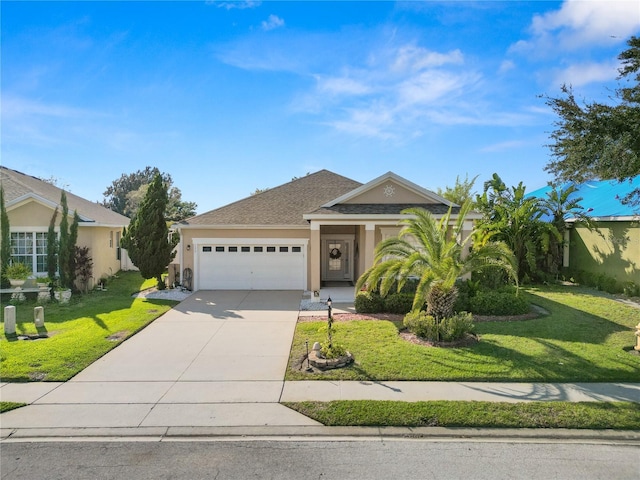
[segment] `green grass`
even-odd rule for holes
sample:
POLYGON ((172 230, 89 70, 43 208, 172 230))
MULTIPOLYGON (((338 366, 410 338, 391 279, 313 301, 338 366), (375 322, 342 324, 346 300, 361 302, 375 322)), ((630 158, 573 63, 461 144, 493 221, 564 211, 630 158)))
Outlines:
POLYGON ((640 382, 640 357, 628 353, 635 343, 634 327, 640 322, 640 310, 602 296, 595 292, 575 287, 545 287, 529 288, 525 293, 532 302, 545 308, 551 314, 525 321, 477 323, 476 331, 481 337, 480 342, 469 347, 453 348, 431 348, 405 342, 398 335, 401 324, 388 321, 359 321, 337 322, 335 341, 344 345, 355 357, 356 363, 348 368, 310 374, 296 367, 306 351, 305 340, 309 339, 309 345, 325 339, 323 333, 318 331, 326 322, 299 322, 296 328, 286 380, 394 380, 572 382, 640 382))
POLYGON ((539 402, 517 403, 447 401, 409 402, 360 400, 355 401, 310 402, 284 403, 288 407, 329 426, 396 426, 419 427, 429 426, 483 428, 550 428, 640 430, 640 404, 628 402, 582 402, 578 403, 564 402, 539 402))
POLYGON ((6 412, 26 405, 27 404, 22 403, 10 402, 0 402, 0 413, 6 412))
MULTIPOLYGON (((106 291, 97 291, 82 295, 75 293, 68 305, 62 305, 52 302, 45 305, 45 327, 37 330, 33 321, 35 303, 29 300, 16 306, 16 335, 29 335, 46 334, 49 338, 34 340, 21 340, 16 336, 6 337, 3 324, 0 339, 0 377, 4 381, 66 381, 123 341, 171 308, 177 302, 131 298, 133 293, 154 285, 156 280, 145 281, 138 272, 121 272, 118 277, 111 280, 106 291), (113 335, 119 339, 110 339, 113 335)), ((10 299, 10 295, 3 295, 1 316, 4 323, 4 307, 10 299)))

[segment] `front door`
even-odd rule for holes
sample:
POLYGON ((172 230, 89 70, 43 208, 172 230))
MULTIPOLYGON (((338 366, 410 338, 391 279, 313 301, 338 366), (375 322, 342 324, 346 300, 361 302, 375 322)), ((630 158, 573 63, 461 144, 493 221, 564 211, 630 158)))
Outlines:
POLYGON ((353 281, 353 271, 352 258, 353 240, 336 238, 327 238, 322 240, 323 249, 322 252, 322 281, 353 281))

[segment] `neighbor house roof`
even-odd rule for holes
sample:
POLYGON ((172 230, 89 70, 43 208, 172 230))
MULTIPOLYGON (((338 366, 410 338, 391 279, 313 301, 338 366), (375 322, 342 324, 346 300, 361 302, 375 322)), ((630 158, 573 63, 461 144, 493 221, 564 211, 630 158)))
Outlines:
MULTIPOLYGON (((62 190, 54 185, 34 177, 0 165, 0 182, 3 188, 7 210, 14 206, 31 199, 54 208, 59 206, 62 190)), ((90 223, 111 226, 125 226, 129 224, 130 219, 104 207, 98 203, 92 202, 66 191, 68 208, 70 213, 77 211, 83 224, 90 223)))
MULTIPOLYGON (((580 204, 583 208, 585 213, 591 218, 603 220, 629 220, 634 218, 638 219, 638 208, 628 204, 623 204, 621 200, 633 191, 640 188, 640 175, 629 180, 620 182, 613 180, 590 181, 577 185, 577 189, 570 197, 570 199, 581 198, 580 204)), ((551 190, 552 186, 546 186, 530 193, 528 196, 540 198, 546 198, 547 193, 551 190)), ((566 184, 561 187, 565 188, 571 184, 566 184)))
POLYGON ((326 170, 321 171, 299 178, 280 186, 265 191, 216 209, 188 219, 179 224, 183 226, 249 225, 262 226, 301 226, 309 224, 302 216, 317 209, 322 205, 363 185, 358 182, 326 170))

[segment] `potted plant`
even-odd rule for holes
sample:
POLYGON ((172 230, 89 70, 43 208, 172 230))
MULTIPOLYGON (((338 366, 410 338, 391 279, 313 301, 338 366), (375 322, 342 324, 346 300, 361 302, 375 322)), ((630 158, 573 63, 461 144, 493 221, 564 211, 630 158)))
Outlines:
POLYGON ((42 288, 47 288, 52 281, 48 276, 42 276, 36 278, 36 284, 37 284, 39 288, 44 289, 42 288))
POLYGON ((68 303, 71 297, 72 293, 71 289, 59 286, 55 288, 54 293, 54 298, 61 303, 68 303))
POLYGON ((25 264, 20 262, 14 262, 6 268, 5 274, 8 279, 13 287, 19 287, 23 285, 32 273, 31 269, 25 264))

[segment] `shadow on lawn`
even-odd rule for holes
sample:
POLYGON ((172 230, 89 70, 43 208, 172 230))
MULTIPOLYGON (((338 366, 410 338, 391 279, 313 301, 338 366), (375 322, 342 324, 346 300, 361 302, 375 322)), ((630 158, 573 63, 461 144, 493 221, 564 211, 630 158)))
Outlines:
MULTIPOLYGON (((484 322, 476 325, 478 333, 485 334, 507 335, 531 338, 595 344, 604 344, 611 335, 628 331, 630 335, 629 340, 630 344, 634 342, 632 327, 640 321, 640 312, 628 306, 612 304, 621 309, 627 309, 624 313, 630 316, 625 325, 625 319, 621 318, 615 320, 594 313, 589 301, 591 294, 583 291, 565 292, 549 289, 553 293, 563 293, 574 295, 584 303, 576 308, 546 297, 542 291, 538 294, 531 290, 526 293, 532 302, 546 309, 551 314, 536 319, 517 322, 484 322)), ((616 314, 610 310, 602 313, 612 317, 616 314)))

